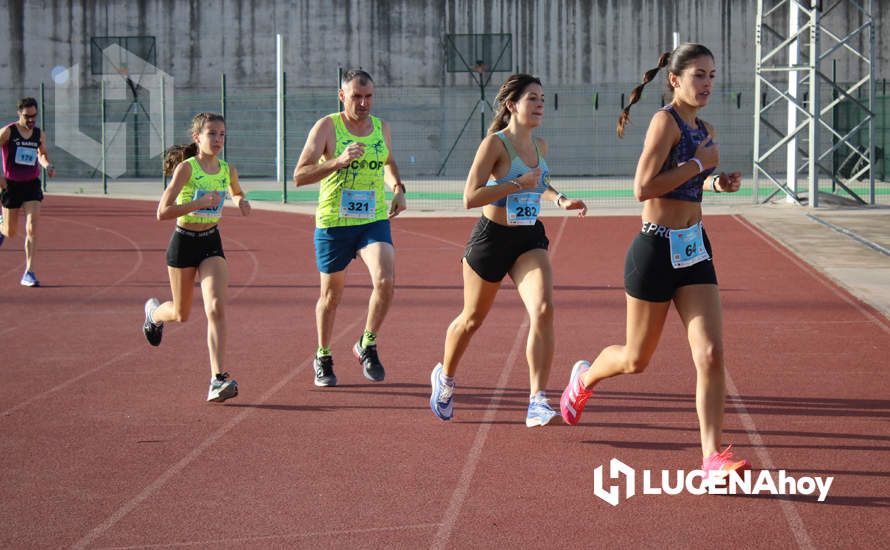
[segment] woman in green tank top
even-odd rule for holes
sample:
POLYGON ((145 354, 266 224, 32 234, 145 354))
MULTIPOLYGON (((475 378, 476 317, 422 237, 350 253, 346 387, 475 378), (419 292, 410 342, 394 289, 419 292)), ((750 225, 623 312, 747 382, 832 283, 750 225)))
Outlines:
POLYGON ((151 345, 158 346, 161 341, 164 323, 169 321, 184 322, 188 319, 192 305, 195 279, 199 278, 208 324, 208 343, 212 376, 207 401, 220 402, 238 395, 238 385, 223 369, 226 334, 225 307, 228 278, 228 270, 217 225, 222 215, 222 208, 228 191, 242 215, 249 215, 251 208, 239 183, 236 169, 217 157, 225 143, 225 121, 220 114, 200 113, 194 117, 191 132, 194 143, 184 146, 175 146, 168 150, 165 162, 165 173, 172 173, 171 183, 162 196, 157 211, 158 220, 177 219, 177 224, 167 250, 167 261, 172 300, 161 303, 154 297, 145 303, 144 334, 151 345))

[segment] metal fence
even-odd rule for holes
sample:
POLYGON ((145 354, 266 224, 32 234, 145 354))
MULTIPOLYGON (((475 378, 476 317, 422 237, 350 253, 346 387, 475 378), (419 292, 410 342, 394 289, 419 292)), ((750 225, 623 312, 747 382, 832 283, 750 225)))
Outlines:
MULTIPOLYGON (((649 84, 640 103, 634 106, 631 123, 623 140, 617 138, 614 127, 620 110, 635 83, 614 83, 583 87, 546 86, 546 121, 536 133, 549 143, 548 160, 556 187, 584 198, 593 206, 634 205, 631 189, 632 178, 651 114, 665 101, 661 82, 649 84)), ((412 208, 459 208, 464 181, 484 129, 491 120, 491 106, 480 101, 479 87, 376 88, 374 112, 391 124, 395 159, 411 190, 412 208)), ((227 88, 222 79, 220 86, 173 90, 172 142, 189 142, 188 127, 196 111, 225 111, 227 122, 226 159, 236 166, 243 179, 275 180, 276 159, 276 96, 274 87, 227 88)), ((161 151, 151 147, 151 135, 162 131, 161 117, 150 115, 148 92, 137 87, 114 95, 126 99, 102 99, 100 88, 86 87, 79 89, 79 108, 75 119, 63 118, 70 123, 76 121, 82 140, 93 140, 114 158, 123 171, 114 178, 107 178, 109 187, 134 178, 156 179, 159 191, 163 187, 161 151)), ((753 85, 717 87, 707 108, 700 114, 717 128, 722 170, 738 170, 749 177, 752 165, 753 85)), ((302 88, 285 86, 285 127, 283 131, 287 201, 315 201, 318 187, 294 188, 289 180, 309 130, 317 119, 338 109, 336 88, 302 88)), ((60 179, 103 179, 101 162, 72 154, 53 140, 59 133, 52 85, 47 85, 43 100, 42 124, 47 133, 49 149, 60 179)), ((884 94, 878 102, 875 174, 881 181, 877 187, 878 201, 890 201, 887 167, 890 99, 884 94)), ((756 200, 749 185, 740 193, 707 198, 722 203, 750 203, 756 200)), ((0 90, 0 97, 13 118, 17 98, 8 90, 0 90)), ((835 124, 853 126, 855 115, 851 110, 847 121, 842 114, 835 124)), ((833 162, 836 170, 844 170, 844 157, 836 154, 833 162)), ((283 193, 265 193, 260 198, 282 201, 283 193)), ((496 91, 495 83, 486 90, 490 101, 496 91)), ((851 182, 854 187, 862 188, 863 182, 851 182)))

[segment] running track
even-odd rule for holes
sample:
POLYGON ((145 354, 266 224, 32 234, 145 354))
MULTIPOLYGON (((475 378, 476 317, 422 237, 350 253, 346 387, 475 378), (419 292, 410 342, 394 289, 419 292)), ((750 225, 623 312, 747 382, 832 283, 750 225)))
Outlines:
MULTIPOLYGON (((694 372, 680 323, 673 312, 650 371, 605 382, 589 404, 579 427, 524 428, 527 376, 523 350, 527 321, 513 286, 506 285, 459 371, 454 422, 440 423, 428 409, 428 371, 441 357, 444 333, 461 302, 460 253, 474 219, 411 218, 393 223, 398 255, 396 303, 379 338, 388 379, 379 385, 366 382, 348 351, 362 329, 369 284, 362 268, 352 269, 337 320, 334 351, 340 387, 320 390, 311 383, 317 281, 311 243, 313 219, 295 214, 257 210, 247 219, 228 209, 222 230, 231 272, 227 366, 242 386, 240 396, 224 405, 204 404, 208 376, 205 325, 199 299, 189 323, 168 326, 160 348, 150 348, 141 336, 142 305, 147 296, 169 297, 163 255, 171 226, 153 219, 154 203, 53 196, 45 202, 38 274, 46 287, 29 290, 18 285, 23 263, 20 237, 0 247, 0 526, 0 546, 7 548, 239 548, 698 547, 886 547, 890 501, 888 364, 890 323, 801 262, 740 217, 708 217, 724 303, 729 396, 726 421, 727 441, 759 468, 784 469, 793 476, 836 476, 826 503, 807 497, 636 496, 614 508, 593 495, 593 469, 616 458, 639 469, 691 469, 700 463, 694 400, 694 372)), ((549 394, 556 403, 574 361, 624 337, 623 253, 639 222, 636 217, 546 219, 555 274, 558 342, 549 394)))

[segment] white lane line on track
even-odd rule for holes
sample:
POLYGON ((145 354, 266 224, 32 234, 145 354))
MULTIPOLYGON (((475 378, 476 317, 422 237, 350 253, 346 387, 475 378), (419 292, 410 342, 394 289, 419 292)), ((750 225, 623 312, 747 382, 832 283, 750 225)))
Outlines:
MULTIPOLYGON (((7 416, 19 410, 56 393, 101 370, 126 358, 130 355, 145 351, 145 345, 140 345, 117 355, 97 366, 76 376, 67 379, 63 382, 29 398, 8 409, 0 411, 0 417, 7 416)), ((258 261, 254 253, 249 250, 242 242, 231 239, 226 239, 241 247, 249 256, 253 264, 253 269, 247 281, 230 297, 230 303, 243 293, 255 279, 258 273, 258 261)), ((135 242, 130 241, 139 252, 140 260, 135 269, 115 284, 127 278, 138 269, 141 264, 142 252, 135 242)), ((179 324, 167 333, 178 332, 185 329, 189 325, 179 324)), ((100 294, 103 290, 93 294, 88 300, 100 294)), ((72 309, 83 306, 71 306, 72 309)), ((105 290, 112 288, 108 286, 105 290)))
POLYGON ((886 333, 890 334, 890 321, 876 315, 855 299, 851 299, 847 293, 839 291, 837 283, 828 283, 828 277, 823 275, 814 267, 801 259, 788 249, 778 245, 770 238, 766 236, 765 232, 749 221, 737 215, 731 216, 744 227, 765 242, 772 248, 788 259, 808 275, 826 288, 833 294, 837 296, 850 305, 886 333))
MULTIPOLYGON (((513 367, 523 350, 530 322, 527 313, 517 331, 515 339, 503 368, 498 379, 494 393, 487 407, 473 443, 468 453, 457 484, 443 518, 431 544, 432 549, 444 549, 447 545, 471 486, 473 476, 479 461, 494 418, 498 411, 498 406, 504 394, 508 379, 513 367)), ((565 229, 567 217, 563 219, 551 250, 550 255, 554 255, 565 229)))
POLYGON ((144 253, 137 243, 125 235, 119 232, 92 224, 71 219, 63 218, 56 218, 52 216, 45 216, 46 219, 58 219, 66 223, 80 225, 100 231, 106 231, 128 242, 138 254, 137 259, 132 268, 124 275, 110 285, 101 289, 95 291, 80 303, 61 310, 57 310, 34 319, 29 320, 28 324, 4 324, 3 328, 0 332, 0 339, 19 328, 31 327, 47 317, 55 317, 68 312, 78 310, 84 306, 82 305, 111 290, 138 272, 144 261, 144 253))
MULTIPOLYGON (((72 546, 72 548, 84 548, 115 526, 122 519, 162 488, 169 481, 201 456, 206 450, 236 427, 258 408, 254 407, 244 409, 225 424, 207 437, 185 456, 165 471, 135 496, 126 502, 72 546)), ((261 395, 254 405, 260 405, 264 403, 291 381, 307 367, 312 364, 315 356, 315 349, 311 355, 292 370, 273 386, 261 395)), ((364 319, 359 317, 345 328, 335 337, 333 341, 338 341, 350 334, 364 319)))
MULTIPOLYGON (((730 374, 729 369, 725 367, 726 388, 730 396, 734 397, 733 404, 738 410, 738 416, 750 440, 759 460, 760 469, 774 471, 775 464, 759 432, 753 419, 749 413, 730 374)), ((780 499, 779 503, 791 531, 799 548, 804 549, 814 549, 815 545, 795 505, 792 501, 780 499)), ((825 284, 822 280, 814 276, 812 267, 802 262, 766 238, 749 222, 737 216, 732 217, 749 231, 761 239, 819 282, 825 284)), ((852 305, 856 305, 832 288, 831 290, 836 294, 852 305)))

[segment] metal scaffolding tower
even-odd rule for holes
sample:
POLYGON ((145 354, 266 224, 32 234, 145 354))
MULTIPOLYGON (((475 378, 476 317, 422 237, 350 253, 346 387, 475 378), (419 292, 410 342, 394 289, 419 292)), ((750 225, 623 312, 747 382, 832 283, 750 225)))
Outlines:
POLYGON ((861 205, 867 202, 851 189, 850 183, 869 178, 869 204, 875 203, 874 152, 875 87, 874 82, 875 37, 874 0, 757 0, 755 67, 753 184, 755 201, 760 201, 759 178, 764 177, 776 187, 762 202, 766 202, 783 192, 787 199, 801 205, 806 201, 811 208, 819 206, 820 180, 827 184, 830 180, 832 192, 841 189, 861 205), (802 197, 797 184, 797 175, 807 173, 807 198, 802 197), (839 83, 835 72, 839 64, 846 72, 847 83, 839 83), (839 115, 841 105, 851 121, 841 127, 839 115), (822 68, 830 65, 833 73, 827 76, 822 68), (784 151, 784 162, 779 158, 784 151))

